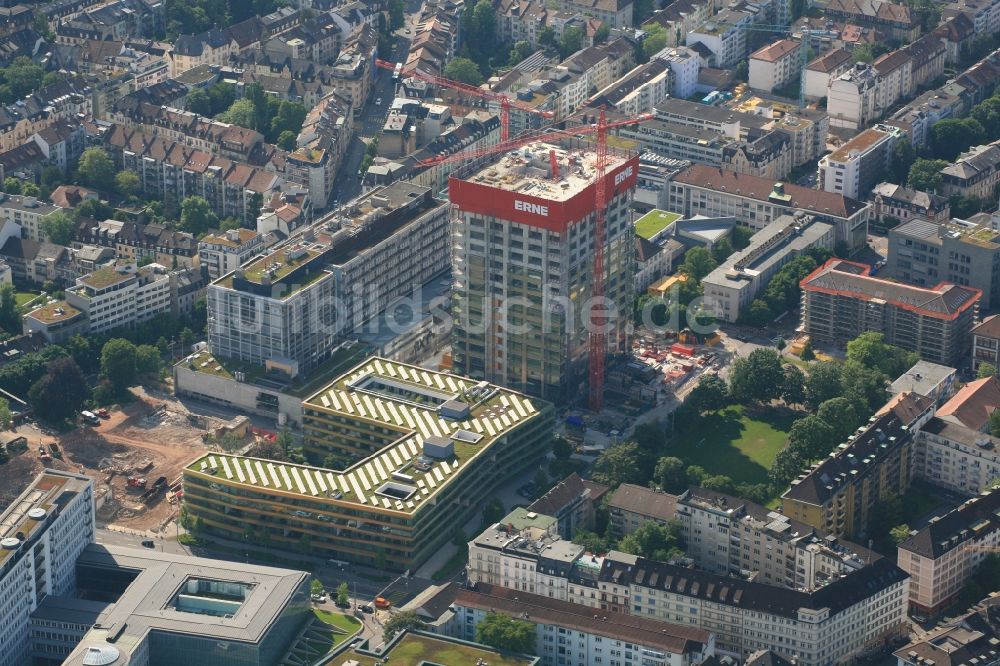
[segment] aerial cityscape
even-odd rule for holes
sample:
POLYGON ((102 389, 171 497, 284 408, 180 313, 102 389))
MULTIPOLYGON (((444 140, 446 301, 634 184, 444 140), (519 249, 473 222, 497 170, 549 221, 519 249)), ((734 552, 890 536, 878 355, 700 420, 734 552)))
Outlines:
POLYGON ((1000 0, 8 0, 0 10, 0 666, 1000 666, 1000 0))

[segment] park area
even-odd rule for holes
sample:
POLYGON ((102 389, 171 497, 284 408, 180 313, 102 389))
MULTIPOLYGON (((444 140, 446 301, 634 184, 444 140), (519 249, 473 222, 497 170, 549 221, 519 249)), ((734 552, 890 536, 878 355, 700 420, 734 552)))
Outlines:
POLYGON ((704 416, 695 427, 691 428, 668 444, 665 455, 680 457, 686 464, 701 466, 710 475, 726 475, 738 483, 767 483, 769 471, 778 453, 786 445, 788 433, 793 422, 800 414, 785 408, 768 407, 751 411, 738 405, 704 416))

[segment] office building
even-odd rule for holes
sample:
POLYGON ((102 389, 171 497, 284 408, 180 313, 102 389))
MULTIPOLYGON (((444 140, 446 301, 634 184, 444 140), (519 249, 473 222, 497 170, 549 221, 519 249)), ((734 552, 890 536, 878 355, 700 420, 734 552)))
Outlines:
POLYGON ((871 205, 846 196, 784 183, 778 180, 741 174, 728 170, 695 164, 674 176, 669 185, 668 209, 680 213, 684 216, 731 217, 755 230, 760 230, 783 215, 793 215, 800 211, 835 227, 835 243, 844 243, 851 248, 860 248, 866 243, 868 222, 871 216, 871 205))
POLYGON ((972 340, 971 331, 982 292, 978 289, 943 282, 932 288, 917 287, 870 276, 870 266, 833 258, 802 281, 802 328, 816 342, 844 345, 866 331, 883 332, 886 342, 917 353, 921 359, 944 365, 956 366, 968 355, 972 340))
POLYGON ((341 337, 372 319, 394 299, 406 295, 448 266, 447 206, 433 197, 431 191, 402 181, 372 191, 320 220, 268 254, 238 268, 208 286, 208 343, 213 355, 260 365, 274 360, 293 376, 311 369, 330 355, 341 337))
POLYGON ((735 322, 782 267, 811 248, 820 248, 833 250, 835 242, 835 229, 833 225, 819 221, 811 216, 799 213, 795 216, 786 215, 779 217, 753 236, 748 247, 733 254, 703 279, 703 305, 722 321, 735 322))
POLYGON ((918 218, 889 229, 888 254, 885 270, 887 274, 907 283, 929 288, 944 282, 982 290, 981 307, 990 309, 1000 306, 1000 233, 989 225, 955 219, 940 224, 918 218))
POLYGON ((614 536, 623 537, 635 531, 645 522, 652 521, 665 524, 675 519, 677 496, 655 489, 626 483, 619 486, 611 496, 608 503, 609 517, 609 529, 614 536))
POLYGON ((280 664, 312 615, 309 603, 310 574, 304 572, 146 550, 91 544, 81 552, 76 562, 78 577, 75 597, 46 598, 32 616, 32 653, 39 658, 61 657, 66 645, 76 643, 62 663, 66 666, 85 666, 91 664, 128 664, 212 666, 225 663, 280 664))
POLYGON ((786 589, 758 582, 720 576, 684 566, 658 562, 614 552, 605 558, 600 575, 600 610, 611 616, 640 617, 699 628, 715 635, 715 653, 741 660, 760 650, 768 650, 801 666, 821 666, 845 663, 907 633, 906 603, 908 576, 889 559, 873 554, 870 562, 853 573, 837 578, 811 592, 786 589))
POLYGON ((555 666, 572 663, 581 666, 600 666, 610 664, 644 664, 650 666, 696 666, 715 653, 715 641, 711 632, 699 628, 617 613, 595 614, 593 608, 525 592, 481 583, 475 590, 459 589, 453 604, 455 615, 451 621, 458 636, 467 640, 474 640, 476 627, 492 612, 530 622, 536 630, 535 652, 544 666, 555 666))
MULTIPOLYGON (((911 429, 892 409, 874 416, 849 441, 839 445, 833 454, 807 470, 792 482, 790 488, 781 496, 784 515, 839 537, 859 538, 865 534, 872 511, 876 504, 889 496, 902 496, 910 486, 914 444, 911 429)), ((914 410, 929 418, 933 405, 930 400, 921 396, 910 395, 906 398, 914 410)))
POLYGON ((0 517, 0 603, 0 666, 23 666, 31 661, 30 615, 50 596, 71 594, 76 587, 76 558, 86 546, 94 541, 94 510, 93 483, 88 477, 55 470, 47 470, 35 478, 24 492, 8 506, 0 517))
MULTIPOLYGON (((457 315, 453 330, 453 355, 456 372, 554 400, 567 400, 585 390, 589 345, 588 320, 594 261, 595 152, 545 144, 531 144, 468 176, 450 178, 450 198, 454 213, 452 229, 453 312, 457 315)), ((607 352, 612 353, 629 349, 624 312, 630 312, 635 264, 630 208, 639 167, 638 157, 612 152, 605 176, 604 294, 611 310, 607 352)))
POLYGON ((935 417, 929 420, 916 435, 915 475, 938 487, 944 488, 967 496, 977 494, 990 488, 992 483, 1000 476, 1000 439, 950 420, 935 417))
POLYGON ((1000 315, 991 315, 986 317, 972 329, 973 340, 972 351, 972 369, 978 372, 980 366, 984 363, 991 365, 995 368, 1000 369, 1000 315))
POLYGON ((893 146, 902 135, 902 131, 895 127, 880 126, 864 130, 832 153, 821 158, 818 167, 818 186, 825 191, 844 195, 853 199, 864 200, 868 199, 872 189, 883 177, 891 159, 893 146))
POLYGON ((209 532, 241 540, 245 533, 284 547, 297 547, 306 539, 311 551, 327 557, 400 571, 417 566, 454 536, 454 526, 464 522, 497 485, 520 473, 552 437, 552 407, 498 386, 374 357, 360 364, 304 401, 304 447, 309 459, 344 461, 340 470, 217 454, 202 456, 183 471, 186 508, 209 532), (233 499, 236 493, 254 504, 233 499))
POLYGON ((700 65, 700 59, 696 52, 684 46, 670 46, 652 57, 666 62, 672 73, 670 94, 672 98, 686 99, 695 93, 700 65))
POLYGON ((171 279, 167 269, 157 264, 150 264, 137 269, 133 263, 104 268, 78 279, 76 285, 65 291, 66 304, 84 314, 88 322, 88 332, 101 333, 115 329, 131 327, 151 319, 157 315, 171 312, 171 279))
POLYGON ((967 501, 944 516, 934 521, 898 545, 898 565, 911 576, 910 597, 911 612, 926 616, 931 616, 944 609, 952 602, 987 555, 1000 547, 1000 488, 982 494, 967 501))

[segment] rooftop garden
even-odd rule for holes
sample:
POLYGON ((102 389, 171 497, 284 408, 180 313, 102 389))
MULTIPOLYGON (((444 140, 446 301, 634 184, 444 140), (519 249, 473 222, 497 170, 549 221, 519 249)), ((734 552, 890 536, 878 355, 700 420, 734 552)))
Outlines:
POLYGON ((640 218, 635 223, 635 229, 636 235, 648 240, 680 218, 681 214, 660 210, 653 210, 640 218))
POLYGON ((424 664, 437 664, 453 666, 467 665, 472 666, 479 663, 487 663, 491 666, 527 666, 534 662, 523 658, 504 655, 488 648, 451 640, 443 640, 415 634, 407 634, 387 652, 376 657, 353 651, 345 654, 345 658, 354 660, 362 666, 375 666, 385 661, 396 666, 420 666, 424 664))

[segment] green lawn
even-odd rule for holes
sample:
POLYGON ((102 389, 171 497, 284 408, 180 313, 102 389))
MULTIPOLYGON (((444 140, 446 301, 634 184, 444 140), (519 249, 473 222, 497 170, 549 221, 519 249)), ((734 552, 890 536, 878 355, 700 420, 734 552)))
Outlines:
POLYGON ((637 235, 646 239, 650 238, 681 217, 681 214, 659 210, 654 210, 640 217, 635 223, 635 231, 637 235))
POLYGON ((778 452, 785 446, 788 431, 797 416, 794 412, 782 409, 767 409, 752 417, 745 413, 743 406, 732 406, 717 414, 705 416, 667 446, 666 455, 676 456, 689 465, 700 465, 710 474, 722 474, 730 477, 736 482, 763 483, 768 481, 768 473, 778 452))
POLYGON ((25 305, 39 296, 40 292, 20 291, 16 291, 15 296, 16 304, 19 306, 25 306, 25 305))
POLYGON ((352 633, 361 626, 360 621, 353 617, 348 615, 318 609, 314 609, 315 616, 321 621, 348 633, 352 633))
MULTIPOLYGON (((489 649, 481 649, 448 640, 441 640, 409 634, 393 647, 384 660, 395 666, 417 666, 424 663, 439 664, 449 666, 475 666, 481 658, 491 666, 523 666, 527 664, 526 660, 502 655, 489 649)), ((376 659, 359 653, 347 653, 343 657, 355 660, 363 666, 374 666, 376 659)))

